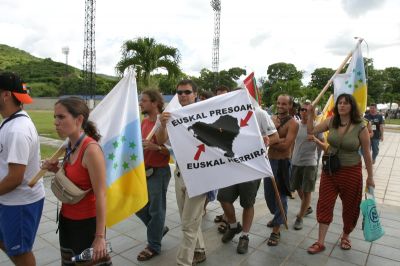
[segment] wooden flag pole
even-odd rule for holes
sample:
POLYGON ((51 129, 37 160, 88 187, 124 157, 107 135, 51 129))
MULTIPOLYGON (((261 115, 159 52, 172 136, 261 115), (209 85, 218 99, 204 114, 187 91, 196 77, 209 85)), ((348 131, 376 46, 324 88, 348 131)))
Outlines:
POLYGON ((149 133, 145 139, 146 140, 148 141, 152 138, 159 126, 156 125, 158 124, 155 124, 152 129, 149 133))
POLYGON ((275 196, 276 200, 278 203, 280 211, 285 223, 285 228, 288 230, 287 218, 283 208, 282 202, 280 197, 280 193, 279 193, 275 179, 274 175, 273 177, 272 175, 271 179, 273 187, 275 192, 275 196))
MULTIPOLYGON (((30 180, 30 181, 28 184, 31 188, 42 178, 47 171, 48 170, 42 169, 30 180)), ((66 149, 64 144, 60 147, 59 147, 57 151, 51 156, 50 160, 54 160, 59 158, 60 157, 65 153, 65 149, 66 149)))
POLYGON ((312 103, 312 106, 316 106, 318 104, 322 97, 328 89, 329 87, 332 83, 337 74, 341 73, 340 72, 344 67, 347 62, 351 57, 354 51, 356 50, 363 40, 364 39, 360 38, 359 39, 355 48, 347 55, 345 59, 341 64, 333 75, 324 87, 316 98, 312 103))

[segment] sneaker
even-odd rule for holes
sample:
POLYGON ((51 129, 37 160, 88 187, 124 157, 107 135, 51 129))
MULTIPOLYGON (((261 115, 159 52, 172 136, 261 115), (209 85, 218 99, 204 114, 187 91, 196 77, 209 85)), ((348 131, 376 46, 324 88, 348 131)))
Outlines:
POLYGON ((205 261, 206 260, 206 256, 205 251, 195 251, 194 253, 193 262, 192 260, 192 265, 196 265, 201 263, 205 261))
POLYGON ((238 234, 242 231, 242 227, 239 222, 236 228, 230 228, 230 225, 228 225, 228 228, 221 239, 222 242, 225 243, 226 243, 232 240, 236 234, 238 234))
POLYGON ((239 239, 238 245, 237 248, 237 253, 242 254, 244 254, 248 252, 248 247, 249 239, 247 235, 242 235, 239 239))
POLYGON ((305 213, 305 217, 306 216, 310 214, 313 213, 313 210, 311 206, 309 207, 308 208, 305 213))
POLYGON ((293 227, 295 230, 301 230, 303 227, 303 220, 302 218, 296 217, 296 220, 293 227))

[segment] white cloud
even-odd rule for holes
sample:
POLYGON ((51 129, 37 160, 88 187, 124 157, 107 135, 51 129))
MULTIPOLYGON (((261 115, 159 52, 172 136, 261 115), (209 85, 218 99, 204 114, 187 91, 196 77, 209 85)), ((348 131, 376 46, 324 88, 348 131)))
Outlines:
POLYGON ((266 40, 272 36, 268 33, 262 33, 260 34, 259 34, 250 39, 249 42, 250 46, 255 48, 256 47, 260 45, 266 40))
POLYGON ((342 5, 345 11, 348 15, 352 17, 356 17, 356 18, 362 15, 365 15, 368 11, 379 8, 380 7, 385 3, 385 0, 342 0, 342 5))

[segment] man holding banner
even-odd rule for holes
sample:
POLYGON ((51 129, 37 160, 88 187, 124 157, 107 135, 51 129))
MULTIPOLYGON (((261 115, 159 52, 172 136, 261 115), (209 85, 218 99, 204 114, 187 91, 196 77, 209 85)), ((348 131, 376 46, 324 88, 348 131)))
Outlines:
MULTIPOLYGON (((182 265, 189 266, 195 263, 200 263, 206 260, 205 247, 201 228, 202 216, 206 199, 206 194, 197 195, 197 196, 189 198, 185 183, 177 163, 174 174, 175 180, 175 189, 177 202, 182 224, 181 223, 182 228, 183 238, 177 252, 177 264, 182 265)), ((183 107, 194 103, 197 96, 197 86, 192 80, 183 80, 178 83, 177 88, 178 99, 180 104, 183 107)), ((159 129, 156 133, 157 139, 160 143, 166 143, 168 136, 166 125, 171 116, 170 112, 163 112, 160 117, 161 125, 159 129)))
MULTIPOLYGON (((161 124, 163 129, 157 132, 157 140, 164 140, 169 138, 179 167, 175 178, 177 199, 184 203, 182 213, 182 225, 184 238, 178 252, 178 265, 191 265, 196 241, 202 239, 198 237, 200 230, 201 216, 206 192, 214 189, 218 189, 249 181, 260 179, 266 176, 272 176, 271 168, 268 161, 265 157, 266 151, 254 113, 254 107, 251 102, 247 90, 238 90, 193 104, 194 99, 188 101, 195 88, 183 80, 178 85, 179 102, 184 106, 161 115, 161 124)), ((205 260, 205 252, 196 254, 204 254, 201 260, 205 260)), ((195 255, 193 262, 199 262, 195 255)), ((183 203, 177 203, 180 208, 183 203)))

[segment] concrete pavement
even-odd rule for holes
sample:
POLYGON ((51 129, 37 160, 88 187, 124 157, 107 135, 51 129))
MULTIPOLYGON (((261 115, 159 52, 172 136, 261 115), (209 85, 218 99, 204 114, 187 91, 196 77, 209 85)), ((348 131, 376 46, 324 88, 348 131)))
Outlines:
MULTIPOLYGON (((375 191, 382 223, 386 233, 381 239, 372 243, 364 241, 361 226, 361 215, 357 227, 351 235, 352 249, 348 251, 344 251, 338 246, 342 229, 341 206, 341 200, 337 200, 334 213, 334 220, 329 229, 327 236, 326 250, 322 254, 310 255, 305 251, 317 238, 318 228, 315 216, 315 212, 304 219, 304 228, 297 232, 292 227, 300 202, 298 196, 293 200, 289 200, 289 209, 288 216, 289 230, 283 230, 279 247, 270 247, 265 243, 271 231, 265 224, 273 217, 267 210, 263 195, 263 189, 261 184, 256 201, 254 222, 250 232, 249 252, 244 255, 236 254, 238 235, 231 243, 223 244, 220 239, 222 235, 217 232, 217 225, 213 222, 214 216, 223 213, 218 202, 211 202, 208 206, 202 224, 207 250, 207 260, 201 264, 205 266, 212 265, 224 266, 237 265, 341 265, 400 265, 400 199, 400 133, 386 132, 385 140, 380 146, 380 154, 374 166, 376 189, 375 191)), ((170 229, 169 233, 163 239, 162 253, 148 262, 138 262, 135 257, 146 245, 146 232, 145 227, 137 217, 133 216, 107 230, 107 239, 111 242, 113 249, 113 265, 175 265, 175 254, 181 238, 180 220, 175 198, 174 181, 172 177, 168 191, 167 216, 166 223, 170 229)), ((43 214, 34 247, 34 251, 37 261, 37 265, 60 265, 60 260, 56 220, 57 202, 49 187, 50 179, 45 177, 46 197, 43 214)), ((4 253, 0 251, 0 265, 13 265, 4 253)), ((312 205, 315 211, 318 195, 317 191, 313 196, 312 205)), ((241 208, 236 202, 237 217, 241 216, 241 208)))

